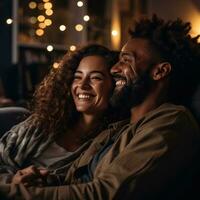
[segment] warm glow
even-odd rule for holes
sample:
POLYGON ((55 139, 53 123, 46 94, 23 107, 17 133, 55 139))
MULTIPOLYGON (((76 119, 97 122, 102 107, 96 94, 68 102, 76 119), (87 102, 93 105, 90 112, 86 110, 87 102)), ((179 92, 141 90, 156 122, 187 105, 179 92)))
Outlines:
POLYGON ((48 2, 44 4, 44 8, 47 9, 47 10, 52 8, 52 3, 48 2))
POLYGON ((76 31, 82 31, 83 29, 83 25, 79 24, 78 23, 75 27, 76 31))
POLYGON ((70 48, 71 51, 75 51, 76 50, 76 46, 75 45, 71 45, 70 48))
POLYGON ((77 4, 78 7, 82 7, 83 6, 83 2, 82 1, 78 1, 77 4))
POLYGON ((46 18, 42 15, 39 15, 37 18, 39 22, 43 22, 45 19, 46 18))
POLYGON ((37 18, 35 17, 30 17, 29 20, 31 24, 35 24, 37 22, 37 18))
POLYGON ((45 9, 44 8, 44 4, 43 3, 39 3, 38 5, 38 9, 41 10, 45 9))
POLYGON ((45 19, 44 24, 45 22, 46 26, 50 26, 52 23, 53 22, 49 19, 45 19))
POLYGON ((51 52, 52 50, 53 52, 53 46, 52 45, 48 45, 47 47, 47 51, 51 52))
POLYGON ((39 23, 39 27, 42 29, 46 28, 46 24, 44 23, 39 23))
POLYGON ((50 1, 48 0, 43 0, 44 3, 45 1, 45 3, 50 1))
POLYGON ((51 16, 53 14, 53 10, 49 9, 45 11, 45 12, 47 16, 51 16))
POLYGON ((60 25, 59 29, 61 30, 59 31, 65 31, 66 30, 66 26, 64 25, 60 25))
POLYGON ((6 20, 7 25, 8 24, 12 24, 13 20, 10 18, 6 20))
POLYGON ((31 9, 35 9, 37 6, 36 2, 33 2, 33 1, 29 3, 29 8, 31 9))
POLYGON ((120 15, 120 8, 119 4, 115 4, 117 3, 113 4, 112 5, 111 10, 113 11, 111 15, 111 28, 110 32, 111 38, 111 45, 112 49, 117 50, 120 48, 121 38, 121 23, 120 18, 121 20, 120 15))
MULTIPOLYGON (((198 14, 194 12, 192 16, 190 21, 192 26, 192 28, 190 32, 190 35, 193 37, 195 37, 200 34, 199 23, 200 25, 200 14, 198 14)), ((200 39, 198 39, 198 42, 200 42, 200 39)))
POLYGON ((53 68, 57 69, 59 67, 59 63, 55 62, 53 64, 53 68))
POLYGON ((113 29, 111 33, 113 37, 114 36, 117 36, 118 35, 118 31, 114 30, 113 29))
POLYGON ((36 31, 36 35, 41 36, 44 34, 44 30, 40 29, 37 29, 36 31))
POLYGON ((83 18, 84 21, 89 21, 90 19, 91 18, 87 15, 86 14, 83 18))

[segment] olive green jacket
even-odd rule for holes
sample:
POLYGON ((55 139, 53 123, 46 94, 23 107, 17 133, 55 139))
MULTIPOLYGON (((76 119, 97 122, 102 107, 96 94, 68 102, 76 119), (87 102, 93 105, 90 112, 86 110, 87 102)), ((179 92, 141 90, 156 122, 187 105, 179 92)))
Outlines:
POLYGON ((131 193, 131 199, 142 199, 138 196, 147 194, 151 195, 160 191, 164 188, 173 183, 181 172, 191 164, 198 150, 200 142, 200 132, 196 122, 188 110, 181 106, 177 106, 170 104, 164 104, 148 113, 141 119, 137 123, 133 124, 122 122, 115 124, 108 129, 97 136, 87 151, 80 156, 73 164, 66 175, 65 182, 63 186, 43 187, 32 187, 26 188, 23 184, 15 185, 0 185, 0 193, 11 196, 15 199, 59 200, 79 200, 88 199, 92 200, 121 199, 125 199, 129 198, 131 193), (93 173, 93 177, 91 181, 85 183, 78 179, 76 172, 86 165, 88 165, 93 157, 101 148, 115 133, 119 135, 110 149, 102 158, 98 163, 93 173), (124 185, 126 189, 124 191, 124 185))

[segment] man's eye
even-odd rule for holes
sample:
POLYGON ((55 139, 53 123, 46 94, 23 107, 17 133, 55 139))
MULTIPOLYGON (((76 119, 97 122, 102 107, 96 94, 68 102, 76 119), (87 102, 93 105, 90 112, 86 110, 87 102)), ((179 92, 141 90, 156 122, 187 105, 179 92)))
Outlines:
POLYGON ((124 59, 122 60, 126 63, 130 63, 131 62, 130 59, 124 59))

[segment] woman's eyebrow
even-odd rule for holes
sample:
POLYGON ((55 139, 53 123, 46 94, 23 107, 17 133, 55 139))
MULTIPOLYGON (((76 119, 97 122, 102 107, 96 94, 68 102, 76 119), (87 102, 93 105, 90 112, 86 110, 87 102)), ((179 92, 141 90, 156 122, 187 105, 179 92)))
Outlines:
POLYGON ((102 74, 100 75, 105 76, 105 74, 103 72, 99 71, 91 71, 91 74, 95 73, 102 74))
MULTIPOLYGON (((103 75, 101 76, 105 76, 105 74, 103 72, 99 71, 95 71, 97 70, 93 71, 92 71, 88 73, 93 74, 97 73, 103 75)), ((83 74, 83 72, 78 70, 74 73, 77 74, 83 74)))
POLYGON ((76 70, 75 73, 84 73, 82 71, 76 70))

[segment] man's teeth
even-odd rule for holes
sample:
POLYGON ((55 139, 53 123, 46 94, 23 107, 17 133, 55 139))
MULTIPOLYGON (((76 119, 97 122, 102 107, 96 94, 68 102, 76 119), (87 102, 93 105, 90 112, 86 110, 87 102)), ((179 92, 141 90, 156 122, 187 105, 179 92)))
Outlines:
POLYGON ((123 86, 127 83, 126 82, 125 80, 119 80, 117 81, 116 82, 116 86, 123 86))
POLYGON ((78 94, 78 98, 81 99, 88 99, 92 96, 85 94, 78 94))

